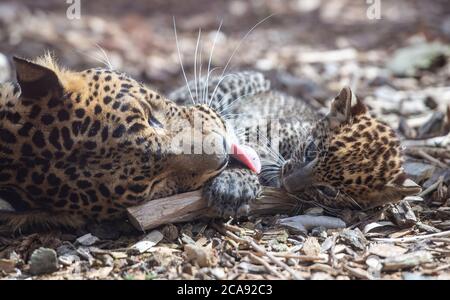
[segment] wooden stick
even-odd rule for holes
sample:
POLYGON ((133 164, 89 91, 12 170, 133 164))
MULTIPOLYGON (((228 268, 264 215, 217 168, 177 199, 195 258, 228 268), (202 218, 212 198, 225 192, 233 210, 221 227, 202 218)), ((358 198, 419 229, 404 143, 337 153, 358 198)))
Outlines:
POLYGON ((427 153, 422 150, 418 150, 418 154, 423 158, 428 160, 438 166, 445 169, 449 168, 449 166, 437 159, 427 153))
MULTIPOLYGON (((276 257, 285 258, 290 258, 299 260, 301 262, 328 262, 326 261, 328 260, 323 257, 306 255, 301 255, 293 253, 273 252, 267 252, 276 257)), ((247 254, 250 253, 248 250, 239 250, 239 253, 247 254)), ((262 256, 263 255, 257 254, 258 255, 262 256)))
POLYGON ((449 231, 445 231, 437 233, 430 234, 424 235, 420 235, 412 237, 398 238, 373 238, 372 240, 376 241, 392 243, 400 243, 415 242, 420 240, 424 240, 436 237, 445 237, 450 236, 450 229, 449 231))
MULTIPOLYGON (((149 230, 164 224, 184 222, 190 221, 201 218, 212 218, 219 217, 215 211, 208 206, 207 201, 202 196, 202 191, 198 190, 168 197, 152 200, 137 206, 131 207, 127 209, 129 220, 134 227, 142 231, 149 230)), ((293 212, 299 201, 291 196, 268 190, 265 196, 259 198, 250 204, 250 215, 255 215, 293 212)))
POLYGON ((209 216, 210 212, 205 201, 204 202, 200 191, 195 191, 193 192, 183 193, 168 197, 152 200, 138 206, 127 208, 128 216, 131 223, 134 227, 143 231, 151 229, 164 224, 189 221, 204 216, 209 216))

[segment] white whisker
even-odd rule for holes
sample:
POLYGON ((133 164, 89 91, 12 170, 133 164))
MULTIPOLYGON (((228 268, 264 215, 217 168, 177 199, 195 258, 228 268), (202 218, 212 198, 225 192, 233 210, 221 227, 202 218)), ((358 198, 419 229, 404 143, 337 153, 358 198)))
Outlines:
POLYGON ((205 89, 205 97, 206 95, 205 103, 207 103, 209 107, 210 103, 210 101, 208 98, 208 86, 210 71, 210 69, 212 57, 218 36, 223 23, 223 20, 221 20, 221 21, 218 28, 214 38, 213 44, 211 49, 208 64, 207 75, 205 89))
POLYGON ((114 68, 106 52, 100 45, 96 44, 97 48, 101 51, 104 56, 104 59, 107 64, 107 65, 110 70, 114 70, 114 68))
MULTIPOLYGON (((236 76, 236 74, 228 74, 224 76, 222 76, 223 74, 223 72, 217 84, 216 85, 215 89, 213 91, 211 98, 214 98, 214 96, 217 91, 217 89, 222 81, 226 78, 232 76, 236 76)), ((221 100, 220 102, 219 100, 218 106, 220 105, 223 100, 221 100)))
POLYGON ((194 63, 194 76, 195 88, 196 98, 198 101, 198 89, 197 72, 197 61, 198 49, 199 43, 201 36, 201 29, 199 29, 196 46, 195 50, 194 63))
POLYGON ((178 55, 179 60, 182 71, 187 87, 189 91, 190 96, 193 103, 195 106, 195 102, 190 88, 189 85, 187 78, 182 61, 181 54, 179 46, 177 33, 176 26, 175 17, 173 17, 174 34, 175 36, 176 44, 178 55))
POLYGON ((222 77, 226 71, 226 70, 232 59, 236 53, 239 49, 242 43, 255 28, 276 14, 271 14, 254 25, 244 36, 240 41, 232 53, 226 64, 222 73, 222 77))
POLYGON ((286 161, 283 156, 273 149, 272 144, 267 138, 268 137, 262 136, 264 135, 259 135, 260 140, 261 138, 264 139, 265 144, 262 146, 265 146, 267 150, 271 151, 278 158, 280 162, 285 163, 286 161))
POLYGON ((83 55, 92 59, 93 60, 98 62, 107 67, 108 67, 108 63, 101 58, 96 55, 95 56, 90 54, 86 52, 84 52, 80 50, 75 50, 79 53, 83 55))
POLYGON ((213 97, 217 89, 217 88, 221 82, 228 67, 232 59, 236 53, 239 49, 242 43, 249 35, 255 28, 276 14, 271 14, 254 25, 244 36, 239 42, 235 49, 233 51, 224 68, 220 76, 221 79, 218 82, 214 90, 213 94, 212 98, 213 97))
POLYGON ((200 40, 200 44, 199 61, 199 69, 198 71, 199 75, 198 79, 199 77, 198 87, 197 87, 200 91, 200 98, 197 99, 198 103, 202 104, 202 101, 204 97, 203 94, 204 89, 202 88, 201 88, 204 83, 201 81, 202 77, 202 72, 203 62, 202 58, 203 48, 203 44, 202 40, 200 40))

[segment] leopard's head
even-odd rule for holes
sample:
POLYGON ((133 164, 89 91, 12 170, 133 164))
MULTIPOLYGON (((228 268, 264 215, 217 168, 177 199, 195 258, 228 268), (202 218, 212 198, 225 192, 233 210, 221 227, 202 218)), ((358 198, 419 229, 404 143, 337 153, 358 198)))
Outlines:
POLYGON ((10 152, 1 154, 1 161, 9 163, 2 166, 4 183, 22 186, 32 196, 28 203, 21 203, 23 207, 47 207, 53 210, 70 211, 95 217, 122 212, 123 208, 143 201, 199 188, 208 180, 226 167, 230 154, 252 167, 245 149, 240 148, 233 133, 215 111, 203 105, 189 107, 179 106, 148 87, 119 72, 105 69, 89 69, 81 72, 69 71, 58 67, 50 55, 33 61, 14 58, 21 93, 1 100, 2 118, 0 122, 1 138, 10 152))
POLYGON ((308 187, 327 187, 342 196, 334 199, 345 199, 331 204, 340 207, 348 206, 353 207, 368 208, 401 200, 404 196, 416 194, 421 190, 419 186, 405 176, 402 167, 402 153, 399 140, 392 129, 369 115, 366 107, 347 86, 339 94, 332 102, 329 112, 324 118, 313 127, 308 137, 297 150, 291 159, 286 162, 282 169, 281 180, 282 184, 287 191, 293 193, 303 190, 308 187))

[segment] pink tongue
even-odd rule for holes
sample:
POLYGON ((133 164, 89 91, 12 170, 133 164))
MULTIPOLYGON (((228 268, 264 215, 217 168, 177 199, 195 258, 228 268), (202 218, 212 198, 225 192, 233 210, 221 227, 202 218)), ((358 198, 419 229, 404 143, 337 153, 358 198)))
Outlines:
POLYGON ((250 147, 244 145, 232 144, 231 149, 231 156, 241 162, 251 170, 258 174, 260 173, 261 169, 261 163, 259 158, 256 152, 250 147))

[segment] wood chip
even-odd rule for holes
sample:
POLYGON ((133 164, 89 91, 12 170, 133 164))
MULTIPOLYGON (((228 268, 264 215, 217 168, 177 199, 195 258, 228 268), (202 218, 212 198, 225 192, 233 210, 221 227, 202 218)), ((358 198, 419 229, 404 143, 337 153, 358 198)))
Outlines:
POLYGON ((15 271, 15 267, 16 263, 14 260, 6 259, 0 259, 0 272, 2 272, 2 271, 6 273, 12 273, 15 271))
POLYGON ((131 249, 135 249, 141 253, 147 252, 150 249, 154 246, 158 244, 164 237, 162 233, 160 231, 154 230, 143 238, 142 240, 132 246, 131 249))
POLYGON ((186 244, 184 247, 184 253, 186 254, 187 260, 198 264, 199 267, 210 267, 216 265, 218 261, 217 255, 212 247, 209 246, 205 247, 198 246, 190 244, 186 244))
POLYGON ((421 264, 428 263, 432 261, 433 257, 431 253, 426 251, 417 251, 410 253, 392 257, 386 258, 383 262, 383 270, 390 271, 405 269, 410 268, 421 265, 421 264))
POLYGON ((405 253, 408 250, 402 247, 387 243, 374 243, 369 246, 369 253, 376 255, 383 258, 391 257, 401 255, 405 253))
POLYGON ((308 237, 304 243, 304 244, 301 250, 305 255, 309 256, 313 256, 317 257, 320 253, 321 249, 321 247, 316 237, 308 237))

